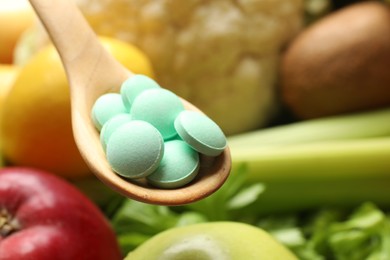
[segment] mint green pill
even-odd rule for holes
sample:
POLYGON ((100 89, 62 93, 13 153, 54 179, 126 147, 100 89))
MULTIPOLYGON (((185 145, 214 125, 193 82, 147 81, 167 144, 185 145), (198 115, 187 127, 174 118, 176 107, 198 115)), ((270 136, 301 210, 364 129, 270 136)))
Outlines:
POLYGON ((113 132, 122 125, 131 121, 131 116, 127 113, 123 113, 114 116, 104 124, 100 132, 100 140, 104 150, 106 149, 106 146, 109 139, 113 132))
POLYGON ((137 74, 124 81, 120 89, 120 93, 127 111, 130 111, 131 107, 132 104, 134 100, 139 94, 145 90, 149 89, 160 88, 160 86, 157 82, 150 78, 144 75, 137 74))
POLYGON ((146 177, 158 168, 164 153, 164 143, 161 135, 155 127, 148 123, 143 121, 134 120, 121 126, 112 133, 108 141, 106 149, 106 157, 113 170, 118 174, 124 177, 132 179, 146 177))
POLYGON ((147 179, 150 184, 160 188, 176 188, 181 187, 187 184, 193 180, 196 176, 198 172, 199 168, 199 154, 194 150, 186 143, 180 140, 174 140, 165 142, 165 146, 164 155, 160 164, 156 171, 149 175, 147 179))
POLYGON ((143 120, 149 122, 159 130, 165 141, 177 135, 174 125, 174 121, 179 113, 184 110, 184 106, 179 97, 172 92, 166 89, 161 88, 159 89, 151 89, 143 91, 134 101, 131 109, 130 113, 133 119, 138 120, 143 120))
POLYGON ((110 119, 117 114, 126 113, 125 107, 123 103, 121 95, 117 93, 108 93, 99 97, 95 102, 92 109, 92 120, 95 126, 99 130, 101 130, 102 126, 110 119))
POLYGON ((226 147, 227 143, 226 138, 222 130, 215 122, 205 115, 194 111, 190 111, 186 110, 181 112, 176 119, 174 124, 177 132, 181 139, 188 143, 191 147, 200 153, 209 156, 216 156, 222 153, 226 147))

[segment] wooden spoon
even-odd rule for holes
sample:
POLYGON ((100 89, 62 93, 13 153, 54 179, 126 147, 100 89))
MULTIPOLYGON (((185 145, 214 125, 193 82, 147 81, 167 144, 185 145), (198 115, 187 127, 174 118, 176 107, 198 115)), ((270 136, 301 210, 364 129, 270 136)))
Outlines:
MULTIPOLYGON (((174 189, 158 189, 141 182, 135 183, 125 179, 113 172, 107 161, 99 138, 99 134, 91 121, 91 109, 96 99, 107 92, 119 92, 121 83, 133 74, 113 58, 104 48, 76 5, 70 0, 30 0, 30 2, 47 31, 59 53, 65 68, 70 87, 71 96, 72 122, 74 138, 82 156, 94 174, 104 183, 113 189, 130 198, 147 203, 165 205, 180 205, 190 203, 204 198, 220 188, 227 178, 231 167, 231 160, 229 148, 226 148, 222 154, 214 159, 211 165, 201 168, 197 178, 185 187, 174 189)), ((187 101, 182 100, 187 109, 200 111, 187 101)))

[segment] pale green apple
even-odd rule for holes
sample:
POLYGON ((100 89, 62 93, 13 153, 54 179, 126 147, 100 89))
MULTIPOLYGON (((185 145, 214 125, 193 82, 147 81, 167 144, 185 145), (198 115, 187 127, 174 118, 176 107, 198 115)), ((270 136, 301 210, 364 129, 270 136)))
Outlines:
POLYGON ((265 260, 296 260, 297 258, 288 249, 278 242, 270 235, 262 229, 247 224, 235 222, 209 222, 170 229, 155 236, 150 239, 133 251, 128 254, 125 260, 148 260, 152 259, 159 260, 241 260, 256 260, 260 259, 265 260))

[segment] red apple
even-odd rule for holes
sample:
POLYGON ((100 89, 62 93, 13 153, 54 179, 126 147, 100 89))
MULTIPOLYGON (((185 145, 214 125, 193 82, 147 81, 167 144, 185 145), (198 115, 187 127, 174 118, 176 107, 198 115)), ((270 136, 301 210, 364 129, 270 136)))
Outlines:
POLYGON ((0 170, 0 260, 7 260, 32 259, 47 260, 57 259, 110 260, 123 259, 114 233, 105 217, 94 204, 73 186, 60 178, 48 173, 30 168, 8 167, 0 170))

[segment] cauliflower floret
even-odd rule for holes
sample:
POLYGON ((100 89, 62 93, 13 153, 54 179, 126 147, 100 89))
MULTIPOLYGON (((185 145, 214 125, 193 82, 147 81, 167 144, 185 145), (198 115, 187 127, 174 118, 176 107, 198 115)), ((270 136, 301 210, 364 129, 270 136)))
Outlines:
POLYGON ((158 82, 165 88, 169 89, 197 106, 218 123, 227 135, 234 134, 265 126, 274 115, 278 106, 276 88, 278 61, 282 46, 302 27, 304 0, 298 0, 147 0, 76 0, 79 6, 94 29, 98 34, 118 38, 138 46, 151 60, 158 82))

